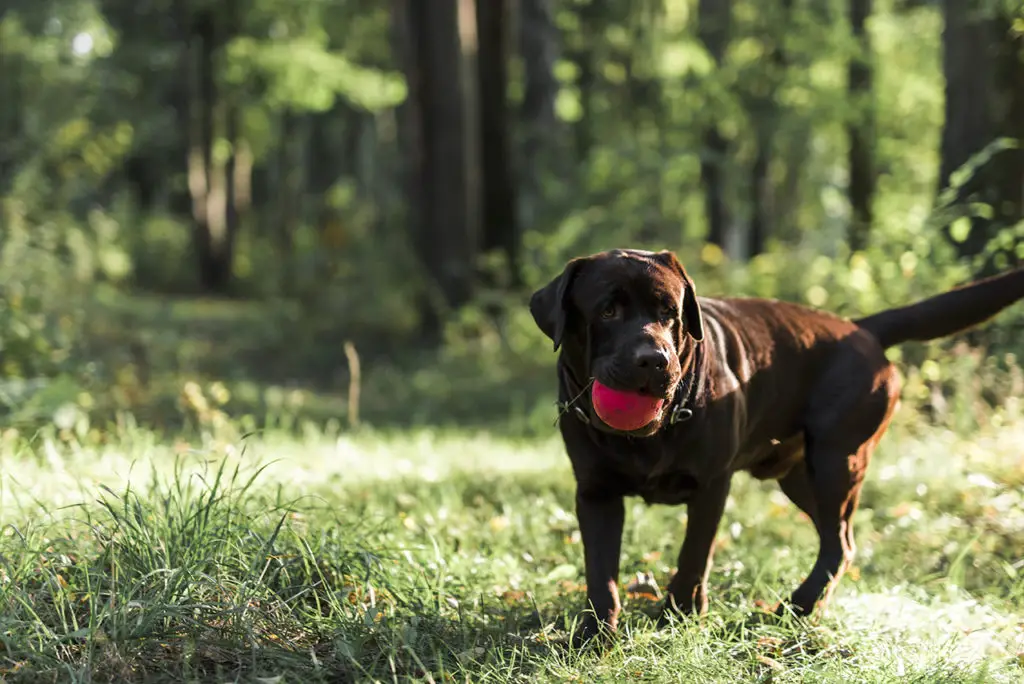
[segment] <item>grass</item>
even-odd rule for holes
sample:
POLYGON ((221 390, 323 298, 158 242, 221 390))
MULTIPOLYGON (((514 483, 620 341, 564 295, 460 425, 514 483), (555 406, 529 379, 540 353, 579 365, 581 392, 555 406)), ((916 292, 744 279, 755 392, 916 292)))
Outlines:
POLYGON ((572 651, 564 631, 583 604, 581 546, 572 507, 573 481, 559 441, 516 441, 479 434, 451 433, 260 434, 237 443, 161 441, 129 426, 102 446, 85 447, 41 436, 28 443, 9 435, 0 446, 0 679, 11 682, 191 681, 292 682, 385 681, 835 681, 1010 682, 1024 678, 1024 424, 965 437, 915 426, 905 417, 879 449, 856 521, 860 554, 826 614, 812 621, 761 625, 750 617, 794 587, 812 564, 816 536, 774 486, 739 477, 730 500, 712 579, 712 608, 707 616, 656 632, 647 618, 670 575, 685 521, 685 509, 628 503, 622 577, 628 591, 621 637, 606 653, 572 651))

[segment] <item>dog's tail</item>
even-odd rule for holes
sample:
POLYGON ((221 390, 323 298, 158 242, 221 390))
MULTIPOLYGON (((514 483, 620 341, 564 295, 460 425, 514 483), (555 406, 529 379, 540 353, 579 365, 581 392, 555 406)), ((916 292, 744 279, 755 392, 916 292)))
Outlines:
POLYGON ((1013 271, 981 280, 907 306, 886 310, 854 321, 857 325, 873 334, 885 349, 909 341, 927 341, 947 336, 970 328, 987 320, 1005 308, 1024 298, 1024 267, 1013 271))

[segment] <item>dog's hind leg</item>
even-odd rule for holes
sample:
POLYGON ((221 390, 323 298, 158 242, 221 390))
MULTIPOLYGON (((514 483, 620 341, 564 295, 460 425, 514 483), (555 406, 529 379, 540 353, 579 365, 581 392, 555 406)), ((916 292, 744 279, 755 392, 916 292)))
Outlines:
POLYGON ((778 480, 778 484, 785 495, 802 511, 814 522, 817 516, 817 504, 814 494, 814 489, 805 463, 801 461, 797 464, 784 476, 778 480))
POLYGON ((787 496, 813 520, 819 537, 819 552, 812 570, 788 601, 778 607, 779 614, 791 609, 797 615, 809 615, 820 600, 823 605, 827 603, 835 587, 854 559, 856 549, 852 521, 853 514, 857 507, 863 479, 863 467, 871 456, 872 444, 865 444, 852 454, 839 451, 808 453, 809 457, 818 456, 819 465, 811 474, 803 464, 797 466, 780 483, 787 496))
POLYGON ((789 498, 812 518, 819 537, 818 557, 810 573, 789 599, 778 607, 777 612, 791 611, 798 615, 809 615, 819 603, 826 605, 841 577, 853 561, 856 549, 852 519, 858 505, 864 477, 874 448, 885 431, 897 405, 899 386, 894 371, 889 369, 879 374, 876 383, 856 401, 836 403, 845 405, 842 410, 820 404, 818 411, 812 414, 805 432, 805 459, 780 480, 780 485, 789 498))

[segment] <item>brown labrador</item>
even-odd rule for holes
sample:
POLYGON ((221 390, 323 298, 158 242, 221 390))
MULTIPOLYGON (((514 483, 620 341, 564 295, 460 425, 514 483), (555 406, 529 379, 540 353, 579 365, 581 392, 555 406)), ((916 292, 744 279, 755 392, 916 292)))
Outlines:
POLYGON ((817 559, 807 578, 777 610, 806 615, 827 599, 855 554, 852 520, 870 457, 898 405, 900 381, 884 350, 908 340, 930 340, 961 331, 987 319, 1024 296, 1024 268, 909 305, 852 321, 787 302, 760 299, 697 297, 691 280, 673 252, 614 250, 571 260, 561 275, 533 294, 529 307, 538 327, 562 350, 558 360, 560 428, 577 484, 576 507, 582 538, 589 608, 576 639, 592 637, 603 626, 614 632, 621 607, 617 589, 625 496, 639 496, 649 504, 687 504, 689 522, 661 616, 662 624, 672 612, 697 613, 707 610, 707 582, 716 535, 734 472, 745 471, 757 479, 777 479, 783 492, 814 521, 820 541, 817 559), (613 430, 595 415, 588 390, 594 379, 614 389, 650 394, 665 400, 654 421, 629 433, 613 430))

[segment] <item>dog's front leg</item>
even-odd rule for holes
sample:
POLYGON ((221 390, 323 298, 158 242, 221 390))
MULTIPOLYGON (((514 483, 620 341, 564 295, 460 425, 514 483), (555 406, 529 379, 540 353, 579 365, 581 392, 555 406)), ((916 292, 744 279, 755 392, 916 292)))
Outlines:
POLYGON ((715 539, 724 510, 730 487, 731 475, 727 475, 705 484, 689 503, 686 532, 678 560, 676 573, 670 582, 659 625, 664 625, 672 612, 687 614, 701 614, 707 610, 707 580, 711 569, 715 539))
POLYGON ((588 640, 600 632, 602 627, 612 632, 616 631, 618 616, 621 609, 617 585, 620 561, 621 541, 625 516, 623 496, 595 497, 579 493, 576 498, 577 514, 584 551, 585 573, 589 606, 593 613, 587 613, 574 637, 578 644, 588 640))

